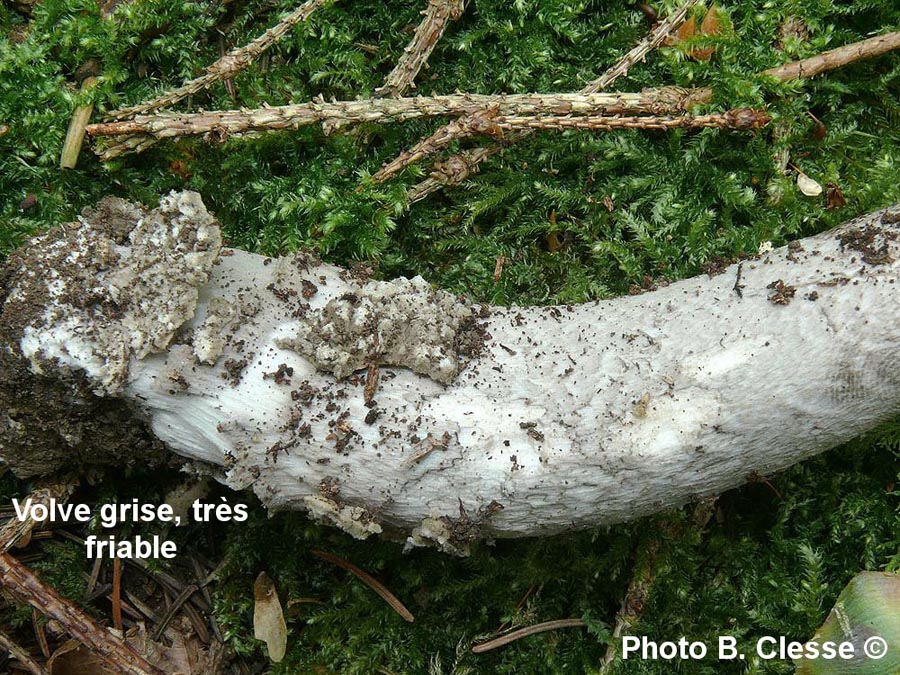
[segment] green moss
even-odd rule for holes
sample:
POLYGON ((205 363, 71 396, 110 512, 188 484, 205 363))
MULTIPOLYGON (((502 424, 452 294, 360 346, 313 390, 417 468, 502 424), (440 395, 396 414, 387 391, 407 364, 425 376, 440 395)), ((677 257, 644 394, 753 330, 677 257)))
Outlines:
MULTIPOLYGON (((722 2, 729 30, 705 42, 717 46, 710 61, 694 61, 672 46, 657 51, 620 83, 622 90, 669 84, 714 86, 712 110, 765 103, 777 123, 755 134, 715 131, 656 133, 540 133, 506 149, 464 186, 406 208, 404 191, 427 173, 424 167, 410 167, 394 183, 373 187, 366 177, 439 124, 440 120, 359 129, 329 137, 314 129, 230 141, 216 148, 197 140, 162 143, 144 154, 104 165, 85 150, 73 172, 58 170, 58 156, 71 112, 80 101, 76 76, 90 62, 101 77, 91 94, 99 113, 140 101, 196 75, 224 50, 248 42, 294 5, 289 0, 223 3, 134 0, 104 19, 95 1, 41 0, 32 19, 0 7, 0 120, 10 131, 0 138, 0 253, 110 193, 153 204, 167 189, 195 188, 221 219, 231 244, 269 254, 310 246, 334 262, 368 261, 384 276, 419 274, 445 288, 495 303, 576 302, 623 293, 646 277, 674 279, 696 274, 710 259, 755 251, 763 240, 780 244, 900 200, 900 56, 892 55, 853 65, 807 82, 775 85, 755 72, 900 26, 900 6, 894 0, 722 2), (808 199, 774 168, 773 154, 786 146, 795 165, 820 182, 839 185, 848 205, 829 212, 823 199, 808 199), (809 29, 809 40, 791 38, 778 50, 780 28, 788 16, 801 19, 809 29), (493 280, 496 259, 508 258, 499 282, 493 280), (823 122, 828 133, 820 138, 809 112, 823 122)), ((404 557, 395 543, 354 541, 290 513, 268 518, 257 505, 250 523, 224 527, 196 526, 174 533, 181 546, 196 546, 228 562, 215 593, 216 617, 234 648, 249 658, 263 658, 261 644, 252 639, 252 580, 265 568, 277 583, 283 598, 314 598, 291 606, 289 657, 272 672, 440 672, 507 673, 588 672, 598 667, 637 552, 654 537, 662 540, 655 583, 638 630, 652 638, 705 640, 726 631, 749 643, 764 634, 810 637, 845 583, 860 569, 900 569, 900 519, 891 487, 898 474, 899 424, 774 477, 772 489, 761 482, 724 495, 712 524, 698 529, 685 511, 596 532, 480 547, 468 561, 420 550, 404 557), (527 623, 583 615, 592 627, 544 634, 477 657, 467 652, 471 640, 507 622, 527 623), (418 620, 407 625, 356 579, 309 554, 314 547, 338 553, 378 576, 409 605, 418 620)), ((648 30, 642 14, 627 4, 604 0, 473 0, 465 16, 448 30, 419 80, 420 93, 575 90, 600 73, 648 30)), ((234 82, 235 100, 221 84, 185 103, 207 109, 370 95, 393 65, 423 7, 421 0, 357 0, 322 9, 234 82)), ((79 550, 49 545, 40 571, 74 597, 80 597, 79 550)), ((96 499, 123 499, 164 487, 155 475, 111 478, 96 499)), ((709 663, 683 665, 684 673, 792 672, 789 663, 709 663)), ((629 662, 617 666, 617 673, 671 673, 672 664, 629 662)))

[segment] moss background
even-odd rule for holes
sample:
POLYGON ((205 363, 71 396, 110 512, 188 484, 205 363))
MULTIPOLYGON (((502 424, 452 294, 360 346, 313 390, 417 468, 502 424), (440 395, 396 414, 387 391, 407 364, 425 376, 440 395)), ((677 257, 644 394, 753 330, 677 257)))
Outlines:
MULTIPOLYGON (((420 274, 441 287, 493 303, 577 302, 625 293, 631 284, 695 275, 716 258, 755 252, 763 240, 779 245, 900 200, 900 54, 862 62, 806 82, 777 86, 752 75, 760 70, 900 27, 900 5, 894 0, 759 0, 723 3, 726 31, 705 41, 717 48, 709 61, 691 60, 677 46, 659 50, 617 85, 628 90, 665 84, 714 86, 713 111, 741 105, 766 105, 775 122, 759 133, 699 132, 541 133, 507 149, 464 186, 406 208, 404 192, 426 173, 416 166, 385 186, 371 186, 366 177, 439 124, 440 120, 360 128, 330 138, 313 128, 208 146, 199 140, 160 144, 150 151, 105 165, 85 149, 76 170, 58 169, 59 150, 85 73, 99 74, 95 114, 144 99, 195 75, 222 53, 255 37, 294 5, 288 0, 130 0, 104 18, 97 0, 39 0, 27 14, 8 1, 0 5, 0 123, 9 128, 0 139, 0 254, 109 193, 153 204, 169 189, 198 189, 235 246, 272 254, 309 246, 339 265, 363 260, 384 277, 420 274), (793 163, 816 180, 840 187, 847 205, 829 210, 823 197, 810 199, 774 167, 773 155, 787 146, 793 163), (809 35, 783 38, 780 30, 790 18, 803 22, 809 35), (492 279, 498 255, 509 258, 499 283, 492 279)), ((900 424, 896 424, 772 478, 722 495, 710 525, 698 528, 689 509, 604 530, 480 547, 465 561, 422 550, 403 556, 397 544, 356 541, 290 513, 270 518, 256 505, 250 524, 190 527, 172 534, 182 550, 194 549, 227 564, 214 591, 216 617, 234 648, 248 664, 265 659, 261 644, 252 639, 252 580, 266 569, 284 598, 316 597, 291 609, 288 657, 273 673, 582 673, 598 669, 622 597, 649 542, 661 542, 652 589, 636 632, 661 641, 685 636, 712 644, 721 632, 736 635, 747 649, 762 634, 806 640, 823 620, 842 587, 858 570, 900 569, 900 519, 896 494, 900 424), (472 640, 507 622, 524 624, 573 616, 586 618, 591 628, 549 632, 479 656, 467 653, 472 640), (315 547, 337 553, 380 577, 416 613, 416 624, 406 624, 364 586, 308 552, 315 547)), ((632 5, 611 0, 473 0, 464 18, 450 27, 418 81, 420 93, 575 91, 610 65, 649 29, 645 16, 632 5)), ((208 109, 371 95, 392 67, 420 17, 423 0, 349 0, 321 10, 234 81, 234 100, 222 84, 184 103, 208 109)), ((35 568, 73 597, 80 597, 88 564, 74 543, 46 542, 35 568)), ((740 663, 617 663, 614 673, 791 673, 791 663, 753 661, 740 663)), ((177 474, 108 475, 93 499, 161 499, 177 474)), ((30 487, 5 477, 3 494, 23 494, 30 487)), ((19 611, 0 620, 18 625, 30 616, 19 611)), ((657 2, 661 16, 673 3, 657 2)))

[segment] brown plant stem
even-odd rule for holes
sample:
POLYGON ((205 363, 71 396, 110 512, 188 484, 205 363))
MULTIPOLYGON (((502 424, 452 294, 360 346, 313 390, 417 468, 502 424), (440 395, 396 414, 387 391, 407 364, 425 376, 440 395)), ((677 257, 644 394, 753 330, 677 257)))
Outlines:
POLYGON ((118 109, 107 114, 105 120, 122 120, 171 106, 219 81, 230 79, 253 63, 260 55, 276 43, 296 25, 305 21, 318 9, 331 0, 309 0, 303 4, 251 42, 224 55, 207 68, 204 74, 185 83, 181 87, 164 93, 146 102, 133 106, 118 109))
POLYGON ((796 79, 807 79, 828 71, 841 67, 860 60, 876 57, 900 48, 900 31, 895 31, 843 46, 806 59, 795 61, 776 67, 765 70, 762 74, 772 76, 782 81, 788 81, 796 79))
POLYGON ((427 8, 422 12, 424 16, 411 41, 404 50, 403 54, 381 87, 376 90, 376 95, 382 97, 394 97, 402 95, 411 88, 415 88, 414 81, 446 29, 450 22, 458 20, 465 10, 467 0, 429 0, 427 8))

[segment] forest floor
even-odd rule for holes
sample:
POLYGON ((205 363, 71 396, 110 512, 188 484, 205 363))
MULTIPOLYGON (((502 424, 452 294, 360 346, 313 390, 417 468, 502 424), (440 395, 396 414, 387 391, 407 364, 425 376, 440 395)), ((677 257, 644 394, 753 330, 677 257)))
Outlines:
MULTIPOLYGON (((96 121, 119 106, 139 103, 198 74, 226 51, 249 42, 296 5, 286 0, 40 0, 0 4, 0 256, 52 224, 64 223, 108 193, 152 205, 169 189, 196 189, 220 220, 230 245, 272 255, 308 247, 338 265, 366 264, 381 278, 420 274, 439 287, 494 304, 579 303, 701 273, 770 242, 776 247, 900 200, 900 53, 862 61, 808 80, 777 84, 755 73, 900 27, 900 5, 894 0, 723 2, 717 13, 718 32, 656 49, 613 87, 624 92, 665 85, 713 87, 713 97, 700 111, 763 106, 773 120, 763 130, 544 131, 503 149, 464 184, 408 206, 406 191, 428 175, 428 163, 415 165, 384 185, 371 182, 373 172, 447 120, 360 126, 328 136, 315 126, 212 144, 199 139, 161 142, 145 152, 102 163, 86 145, 75 169, 60 170, 59 155, 74 108, 90 100, 96 121), (820 196, 806 196, 797 185, 799 170, 825 188, 820 196), (79 82, 97 76, 97 86, 80 93, 79 82)), ((164 607, 178 591, 154 587, 153 576, 166 571, 184 586, 216 570, 215 580, 188 603, 211 641, 224 640, 233 653, 231 672, 259 672, 268 665, 264 644, 253 638, 254 579, 264 570, 274 581, 287 613, 288 653, 272 673, 599 673, 626 590, 636 576, 648 580, 632 632, 659 640, 688 638, 712 644, 724 632, 749 645, 764 634, 809 640, 846 583, 861 570, 900 570, 900 513, 895 485, 900 471, 900 424, 894 422, 875 434, 723 495, 703 518, 694 506, 609 529, 478 546, 466 560, 382 541, 359 542, 290 512, 269 516, 250 494, 228 497, 252 505, 247 523, 136 528, 132 533, 165 533, 182 551, 175 563, 153 565, 149 575, 125 565, 121 584, 134 596, 164 607), (499 628, 581 617, 587 627, 555 630, 476 655, 470 647, 499 628), (311 551, 324 550, 366 569, 406 603, 416 620, 406 623, 368 587, 311 551)), ((645 11, 613 0, 473 0, 460 19, 450 24, 417 80, 417 94, 574 92, 604 71, 650 30, 645 11)), ((373 96, 409 41, 424 0, 348 0, 320 8, 242 73, 184 101, 177 109, 221 109, 373 96)), ((46 581, 105 623, 110 623, 112 564, 93 569, 76 537, 99 530, 96 524, 39 538, 15 553, 46 581)), ((184 479, 178 471, 137 470, 84 477, 74 502, 160 501, 184 479)), ((792 673, 791 662, 695 662, 678 666, 682 673, 792 673)), ((30 609, 0 604, 0 626, 38 656, 40 648, 30 609)), ((671 662, 614 662, 612 674, 672 673, 671 662)), ((0 481, 3 504, 33 488, 7 474, 0 481)), ((650 3, 664 17, 676 2, 650 3)), ((209 500, 228 493, 215 487, 209 500)))

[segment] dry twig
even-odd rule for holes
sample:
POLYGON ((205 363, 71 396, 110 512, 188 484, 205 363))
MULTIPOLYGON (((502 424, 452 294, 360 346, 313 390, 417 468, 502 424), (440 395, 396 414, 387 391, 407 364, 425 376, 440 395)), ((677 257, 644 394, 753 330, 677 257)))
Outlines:
POLYGON ((596 116, 592 115, 575 117, 563 116, 513 116, 498 118, 492 122, 497 129, 511 129, 557 130, 578 129, 608 131, 619 129, 665 130, 680 128, 723 128, 739 130, 756 129, 766 125, 771 119, 764 111, 751 108, 742 108, 720 113, 704 115, 660 116, 596 116))
POLYGON ((122 120, 171 106, 219 81, 230 79, 253 63, 261 54, 277 42, 296 25, 307 20, 316 10, 331 0, 309 0, 283 18, 274 26, 248 44, 233 50, 208 67, 203 75, 187 82, 178 88, 164 93, 147 102, 113 111, 106 115, 106 120, 122 120))
POLYGON ((414 36, 396 65, 386 79, 384 85, 376 90, 376 96, 393 97, 402 95, 411 88, 415 88, 414 80, 429 57, 436 44, 443 34, 449 22, 458 20, 464 12, 467 0, 429 0, 427 8, 423 12, 424 17, 415 32, 414 36))
POLYGON ((895 50, 900 49, 900 31, 895 31, 843 46, 803 60, 795 61, 763 71, 764 75, 772 76, 782 81, 811 78, 822 73, 841 67, 860 60, 876 57, 895 50))

